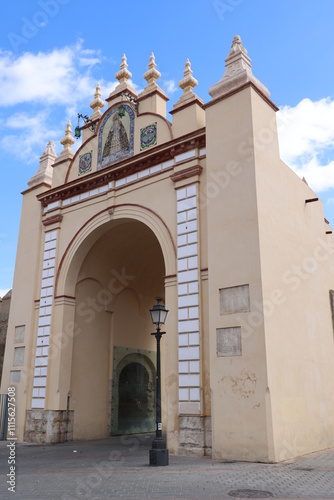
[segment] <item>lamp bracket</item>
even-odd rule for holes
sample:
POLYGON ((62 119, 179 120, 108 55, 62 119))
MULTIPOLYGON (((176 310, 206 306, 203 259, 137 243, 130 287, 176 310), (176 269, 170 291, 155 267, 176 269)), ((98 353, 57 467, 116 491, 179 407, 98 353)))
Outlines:
POLYGON ((81 129, 84 127, 80 127, 79 123, 81 118, 83 120, 85 124, 89 124, 89 130, 92 130, 90 131, 95 132, 96 128, 96 123, 93 123, 91 119, 86 115, 84 115, 80 113, 77 114, 78 118, 78 124, 75 130, 75 136, 77 139, 81 137, 81 129))
POLYGON ((132 96, 129 92, 122 92, 121 94, 122 100, 123 102, 123 97, 124 97, 130 102, 135 104, 135 109, 137 114, 138 114, 139 108, 139 103, 137 99, 132 96))

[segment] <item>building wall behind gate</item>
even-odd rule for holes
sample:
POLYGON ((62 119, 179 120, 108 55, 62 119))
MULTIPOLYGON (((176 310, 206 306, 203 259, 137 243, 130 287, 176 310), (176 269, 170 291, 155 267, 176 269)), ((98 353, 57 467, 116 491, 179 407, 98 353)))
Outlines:
MULTIPOLYGON (((99 438, 107 435, 108 395, 109 386, 108 382, 110 350, 111 320, 110 313, 102 310, 95 314, 93 309, 85 309, 90 311, 90 315, 83 316, 77 311, 75 320, 81 332, 73 339, 73 354, 70 399, 70 409, 74 410, 73 439, 99 438)), ((85 279, 78 284, 76 290, 76 306, 87 303, 87 298, 96 296, 101 288, 100 284, 92 279, 85 279)))

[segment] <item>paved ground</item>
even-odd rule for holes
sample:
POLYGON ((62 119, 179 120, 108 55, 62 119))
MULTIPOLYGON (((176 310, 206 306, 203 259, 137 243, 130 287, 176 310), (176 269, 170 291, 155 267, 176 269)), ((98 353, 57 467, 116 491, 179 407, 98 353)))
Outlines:
POLYGON ((314 499, 334 498, 334 449, 305 456, 294 461, 273 465, 237 462, 217 462, 205 457, 182 457, 170 456, 170 466, 156 468, 148 466, 148 459, 151 436, 134 436, 84 442, 74 442, 52 445, 16 444, 16 493, 7 490, 10 485, 6 483, 9 470, 8 458, 10 453, 9 442, 0 442, 0 499, 14 498, 27 500, 52 499, 70 500, 77 499, 94 500, 107 499, 170 500, 183 499, 192 500, 213 499, 218 500, 239 498, 314 499))

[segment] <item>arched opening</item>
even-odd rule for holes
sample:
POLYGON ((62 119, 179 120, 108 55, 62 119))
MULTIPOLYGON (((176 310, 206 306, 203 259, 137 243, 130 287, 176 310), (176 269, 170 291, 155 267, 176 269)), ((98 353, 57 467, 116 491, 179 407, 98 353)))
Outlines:
POLYGON ((154 429, 155 355, 156 348, 149 311, 158 296, 164 297, 164 284, 165 264, 160 244, 151 229, 141 222, 129 219, 120 219, 108 223, 108 229, 98 235, 83 259, 77 278, 75 289, 75 322, 78 332, 73 340, 70 392, 70 409, 74 410, 73 439, 93 439, 118 433, 147 432, 154 429), (125 362, 126 355, 131 355, 125 362))

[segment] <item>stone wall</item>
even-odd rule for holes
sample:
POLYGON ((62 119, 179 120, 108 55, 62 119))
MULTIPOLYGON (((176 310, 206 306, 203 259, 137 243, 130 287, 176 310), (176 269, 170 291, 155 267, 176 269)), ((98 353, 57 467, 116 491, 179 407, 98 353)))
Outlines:
POLYGON ((211 456, 212 454, 212 444, 211 421, 211 417, 207 417, 190 415, 188 416, 179 416, 179 453, 182 455, 197 455, 204 456, 202 455, 211 456))
POLYGON ((74 411, 60 410, 51 410, 33 409, 26 412, 26 420, 24 440, 31 443, 43 444, 46 443, 52 443, 52 444, 69 441, 73 440, 73 429, 74 411))
POLYGON ((11 299, 11 290, 1 299, 0 297, 0 381, 1 383, 4 355, 7 332, 9 314, 11 299))

